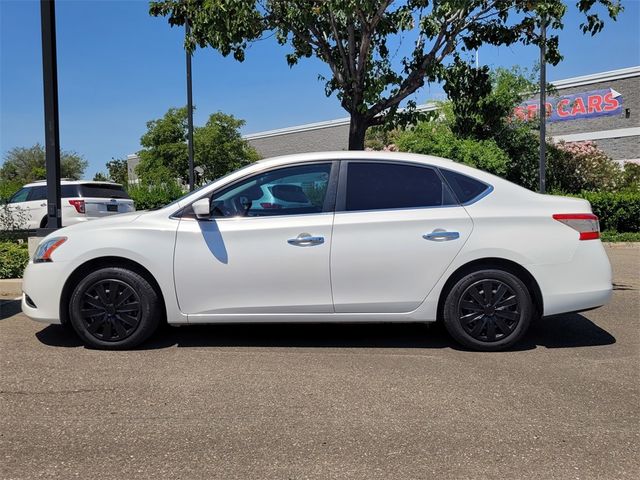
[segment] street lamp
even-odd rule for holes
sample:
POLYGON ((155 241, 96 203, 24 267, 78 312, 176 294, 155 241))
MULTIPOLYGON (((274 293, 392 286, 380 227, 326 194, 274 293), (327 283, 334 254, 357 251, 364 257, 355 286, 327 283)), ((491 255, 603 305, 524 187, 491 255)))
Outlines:
POLYGON ((55 0, 41 0, 40 4, 41 10, 41 26, 42 48, 44 105, 46 178, 47 192, 47 209, 46 228, 51 230, 61 228, 60 167, 60 152, 59 129, 57 72, 55 13, 55 0))
MULTIPOLYGON (((193 115, 192 92, 191 56, 190 50, 186 49, 186 63, 187 97, 188 129, 188 157, 189 179, 189 190, 194 191, 194 158, 193 135, 193 115)), ((185 21, 185 36, 187 40, 190 34, 190 26, 188 21, 185 21)))
POLYGON ((539 171, 539 187, 540 193, 546 193, 546 15, 542 13, 540 23, 541 30, 540 39, 540 106, 539 110, 540 114, 540 148, 539 171))

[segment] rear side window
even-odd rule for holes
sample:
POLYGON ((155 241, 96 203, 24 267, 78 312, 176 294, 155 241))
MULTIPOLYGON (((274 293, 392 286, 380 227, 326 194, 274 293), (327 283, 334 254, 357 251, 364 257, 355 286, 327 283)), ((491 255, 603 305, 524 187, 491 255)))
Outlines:
POLYGON ((433 168, 399 164, 354 162, 348 164, 345 208, 348 211, 409 208, 432 207, 454 205, 455 202, 449 190, 443 183, 440 177, 433 168))
POLYGON ((29 198, 30 201, 42 200, 46 200, 47 198, 47 189, 46 185, 42 186, 37 186, 32 188, 31 191, 29 198))
POLYGON ((440 171, 453 190, 460 203, 464 204, 471 201, 489 190, 491 187, 484 183, 462 174, 448 170, 441 169, 440 171))
POLYGON ((112 198, 128 199, 129 197, 126 191, 120 185, 100 184, 80 184, 79 187, 80 196, 83 197, 112 198))
MULTIPOLYGON (((65 185, 61 185, 61 198, 88 197, 105 197, 110 198, 114 195, 110 189, 108 192, 102 192, 98 189, 91 188, 85 191, 86 185, 70 184, 65 185)), ((46 184, 30 188, 31 192, 29 196, 29 201, 43 200, 47 200, 47 188, 46 184)), ((125 191, 125 196, 116 196, 116 198, 128 198, 125 191)), ((116 186, 118 189, 122 190, 122 187, 116 186)), ((102 185, 97 186, 102 188, 102 185)), ((111 186, 107 185, 105 186, 109 187, 111 186)))

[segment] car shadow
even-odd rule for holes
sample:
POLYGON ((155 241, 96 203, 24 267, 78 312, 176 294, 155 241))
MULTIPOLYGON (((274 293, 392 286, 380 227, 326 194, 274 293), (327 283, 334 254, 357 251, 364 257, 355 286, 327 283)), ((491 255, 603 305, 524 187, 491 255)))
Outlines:
POLYGON ((21 300, 4 300, 0 299, 0 320, 7 319, 17 314, 21 311, 21 300))
MULTIPOLYGON (((466 350, 454 342, 441 324, 328 324, 250 324, 198 325, 179 327, 164 326, 155 335, 135 350, 149 350, 173 347, 258 347, 339 348, 400 348, 431 349, 450 348, 458 350, 466 350)), ((570 348, 609 345, 617 341, 611 334, 580 314, 566 314, 536 321, 531 327, 524 340, 509 350, 514 351, 530 350, 538 347, 555 348, 570 348)), ((37 340, 47 345, 61 347, 77 347, 83 345, 71 330, 57 325, 52 325, 36 333, 37 340)))

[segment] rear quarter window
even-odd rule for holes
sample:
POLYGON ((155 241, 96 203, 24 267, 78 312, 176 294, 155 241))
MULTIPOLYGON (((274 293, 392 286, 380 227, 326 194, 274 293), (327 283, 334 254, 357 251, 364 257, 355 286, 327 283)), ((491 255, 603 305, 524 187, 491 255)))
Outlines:
POLYGON ((491 186, 468 176, 449 170, 439 169, 461 204, 464 204, 472 201, 490 190, 491 186))
POLYGON ((78 189, 81 197, 111 198, 128 199, 130 198, 121 185, 97 184, 80 184, 78 189))

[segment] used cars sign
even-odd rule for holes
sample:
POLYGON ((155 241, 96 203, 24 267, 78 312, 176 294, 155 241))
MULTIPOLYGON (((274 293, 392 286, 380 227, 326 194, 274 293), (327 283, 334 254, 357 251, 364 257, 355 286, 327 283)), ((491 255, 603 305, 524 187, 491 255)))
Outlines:
MULTIPOLYGON (((569 95, 549 98, 546 104, 546 110, 547 120, 551 122, 581 119, 615 115, 619 114, 622 109, 623 98, 622 94, 610 88, 569 95)), ((539 101, 534 98, 525 102, 514 109, 514 116, 521 120, 529 120, 538 117, 539 101)))

